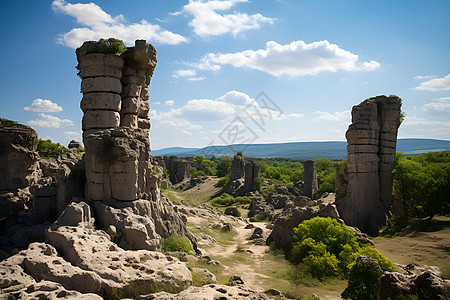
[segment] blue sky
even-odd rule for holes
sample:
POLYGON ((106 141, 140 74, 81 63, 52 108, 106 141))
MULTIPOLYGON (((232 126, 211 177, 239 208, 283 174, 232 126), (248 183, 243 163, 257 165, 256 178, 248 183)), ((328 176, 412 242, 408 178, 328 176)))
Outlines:
POLYGON ((156 47, 158 63, 149 89, 152 127, 150 133, 152 150, 175 146, 196 147, 237 142, 268 143, 276 142, 344 140, 352 106, 369 97, 394 94, 403 98, 403 110, 407 116, 399 131, 399 137, 450 139, 450 1, 370 1, 234 0, 212 1, 205 0, 165 1, 136 0, 130 1, 16 1, 0 2, 1 27, 4 44, 1 48, 1 116, 32 126, 41 138, 48 138, 66 145, 72 139, 81 140, 80 80, 76 75, 75 49, 85 40, 114 37, 122 39, 130 46, 135 39, 145 39, 156 47))

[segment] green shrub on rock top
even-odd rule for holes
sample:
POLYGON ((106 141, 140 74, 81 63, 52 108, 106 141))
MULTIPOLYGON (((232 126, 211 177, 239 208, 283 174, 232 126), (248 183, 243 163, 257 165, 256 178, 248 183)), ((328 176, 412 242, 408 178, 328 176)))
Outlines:
POLYGON ((293 230, 293 241, 290 256, 291 260, 296 264, 303 263, 311 274, 315 277, 321 279, 337 276, 342 273, 344 277, 348 276, 351 265, 355 262, 357 255, 364 255, 369 256, 376 260, 383 270, 394 271, 395 267, 392 262, 387 259, 372 246, 361 246, 358 242, 354 233, 349 227, 344 224, 339 223, 336 219, 319 217, 315 217, 300 224, 293 230))
POLYGON ((116 54, 121 55, 128 50, 127 49, 127 48, 123 41, 118 39, 113 38, 109 38, 107 39, 100 39, 99 42, 108 46, 107 51, 107 53, 112 54, 116 54))

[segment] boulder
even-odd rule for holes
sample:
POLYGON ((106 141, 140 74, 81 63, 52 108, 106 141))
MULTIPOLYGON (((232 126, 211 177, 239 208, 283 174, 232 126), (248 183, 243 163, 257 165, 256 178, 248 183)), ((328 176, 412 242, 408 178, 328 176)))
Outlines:
POLYGON ((59 217, 55 223, 62 226, 82 226, 93 227, 95 221, 92 215, 90 207, 87 203, 83 202, 75 203, 73 202, 68 205, 59 217))
POLYGON ((235 206, 229 206, 231 207, 227 207, 224 212, 225 215, 229 215, 233 216, 238 217, 240 213, 239 212, 237 207, 235 206))
POLYGON ((250 240, 260 239, 263 238, 263 230, 261 228, 257 227, 256 227, 253 232, 249 239, 250 240))
POLYGON ((291 208, 284 209, 280 216, 273 220, 274 227, 271 233, 267 239, 265 244, 270 245, 273 241, 278 248, 286 249, 290 249, 292 243, 293 229, 305 220, 311 219, 312 217, 316 216, 318 212, 318 208, 314 207, 293 207, 291 208))
POLYGON ((440 277, 440 272, 438 268, 426 266, 420 267, 410 264, 406 265, 398 265, 398 272, 384 272, 380 280, 380 300, 391 299, 396 299, 402 296, 413 295, 417 295, 421 299, 435 299, 442 300, 450 298, 450 280, 445 280, 440 277))
POLYGON ((79 300, 102 300, 103 298, 97 295, 92 293, 88 293, 84 294, 73 290, 67 290, 60 284, 54 282, 48 281, 41 281, 37 283, 34 283, 19 291, 12 293, 6 294, 7 299, 58 299, 79 300))

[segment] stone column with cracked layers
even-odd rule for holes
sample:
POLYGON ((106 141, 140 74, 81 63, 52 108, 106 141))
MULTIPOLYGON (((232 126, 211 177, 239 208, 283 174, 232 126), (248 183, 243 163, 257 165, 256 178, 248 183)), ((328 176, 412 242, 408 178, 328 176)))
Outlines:
POLYGON ((80 105, 84 114, 82 123, 83 133, 83 139, 86 151, 86 174, 87 180, 86 193, 87 199, 107 201, 111 199, 123 201, 128 201, 151 198, 152 190, 149 178, 150 158, 150 147, 149 136, 150 122, 148 118, 149 108, 148 88, 156 63, 156 52, 153 46, 142 40, 137 40, 134 47, 129 47, 123 55, 109 53, 108 46, 100 42, 86 42, 76 50, 81 80, 81 90, 83 97, 80 105))
POLYGON ((347 163, 348 179, 347 192, 345 197, 337 200, 337 207, 341 217, 347 225, 355 226, 363 231, 372 235, 377 235, 379 228, 386 223, 391 205, 392 195, 392 171, 394 167, 398 128, 400 124, 401 100, 397 97, 378 96, 364 101, 352 108, 352 122, 346 133, 347 143, 347 163))
POLYGON ((304 194, 308 197, 312 199, 318 187, 317 173, 314 160, 307 160, 303 162, 304 170, 304 194))

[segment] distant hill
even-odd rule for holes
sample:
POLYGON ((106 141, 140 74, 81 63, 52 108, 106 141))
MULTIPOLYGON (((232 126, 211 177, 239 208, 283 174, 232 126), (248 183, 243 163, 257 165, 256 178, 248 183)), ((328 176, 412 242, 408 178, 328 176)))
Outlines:
MULTIPOLYGON (((301 159, 320 158, 338 159, 347 157, 347 152, 346 147, 348 142, 340 141, 331 141, 329 142, 296 142, 284 143, 262 144, 235 144, 227 146, 212 146, 201 148, 189 148, 175 147, 152 151, 152 156, 167 155, 173 155, 187 157, 187 156, 204 155, 208 157, 213 155, 218 156, 231 156, 242 150, 245 156, 254 157, 281 157, 301 159)), ((430 152, 450 151, 450 141, 445 140, 425 139, 399 139, 397 145, 397 151, 412 155, 420 154, 430 152)))

